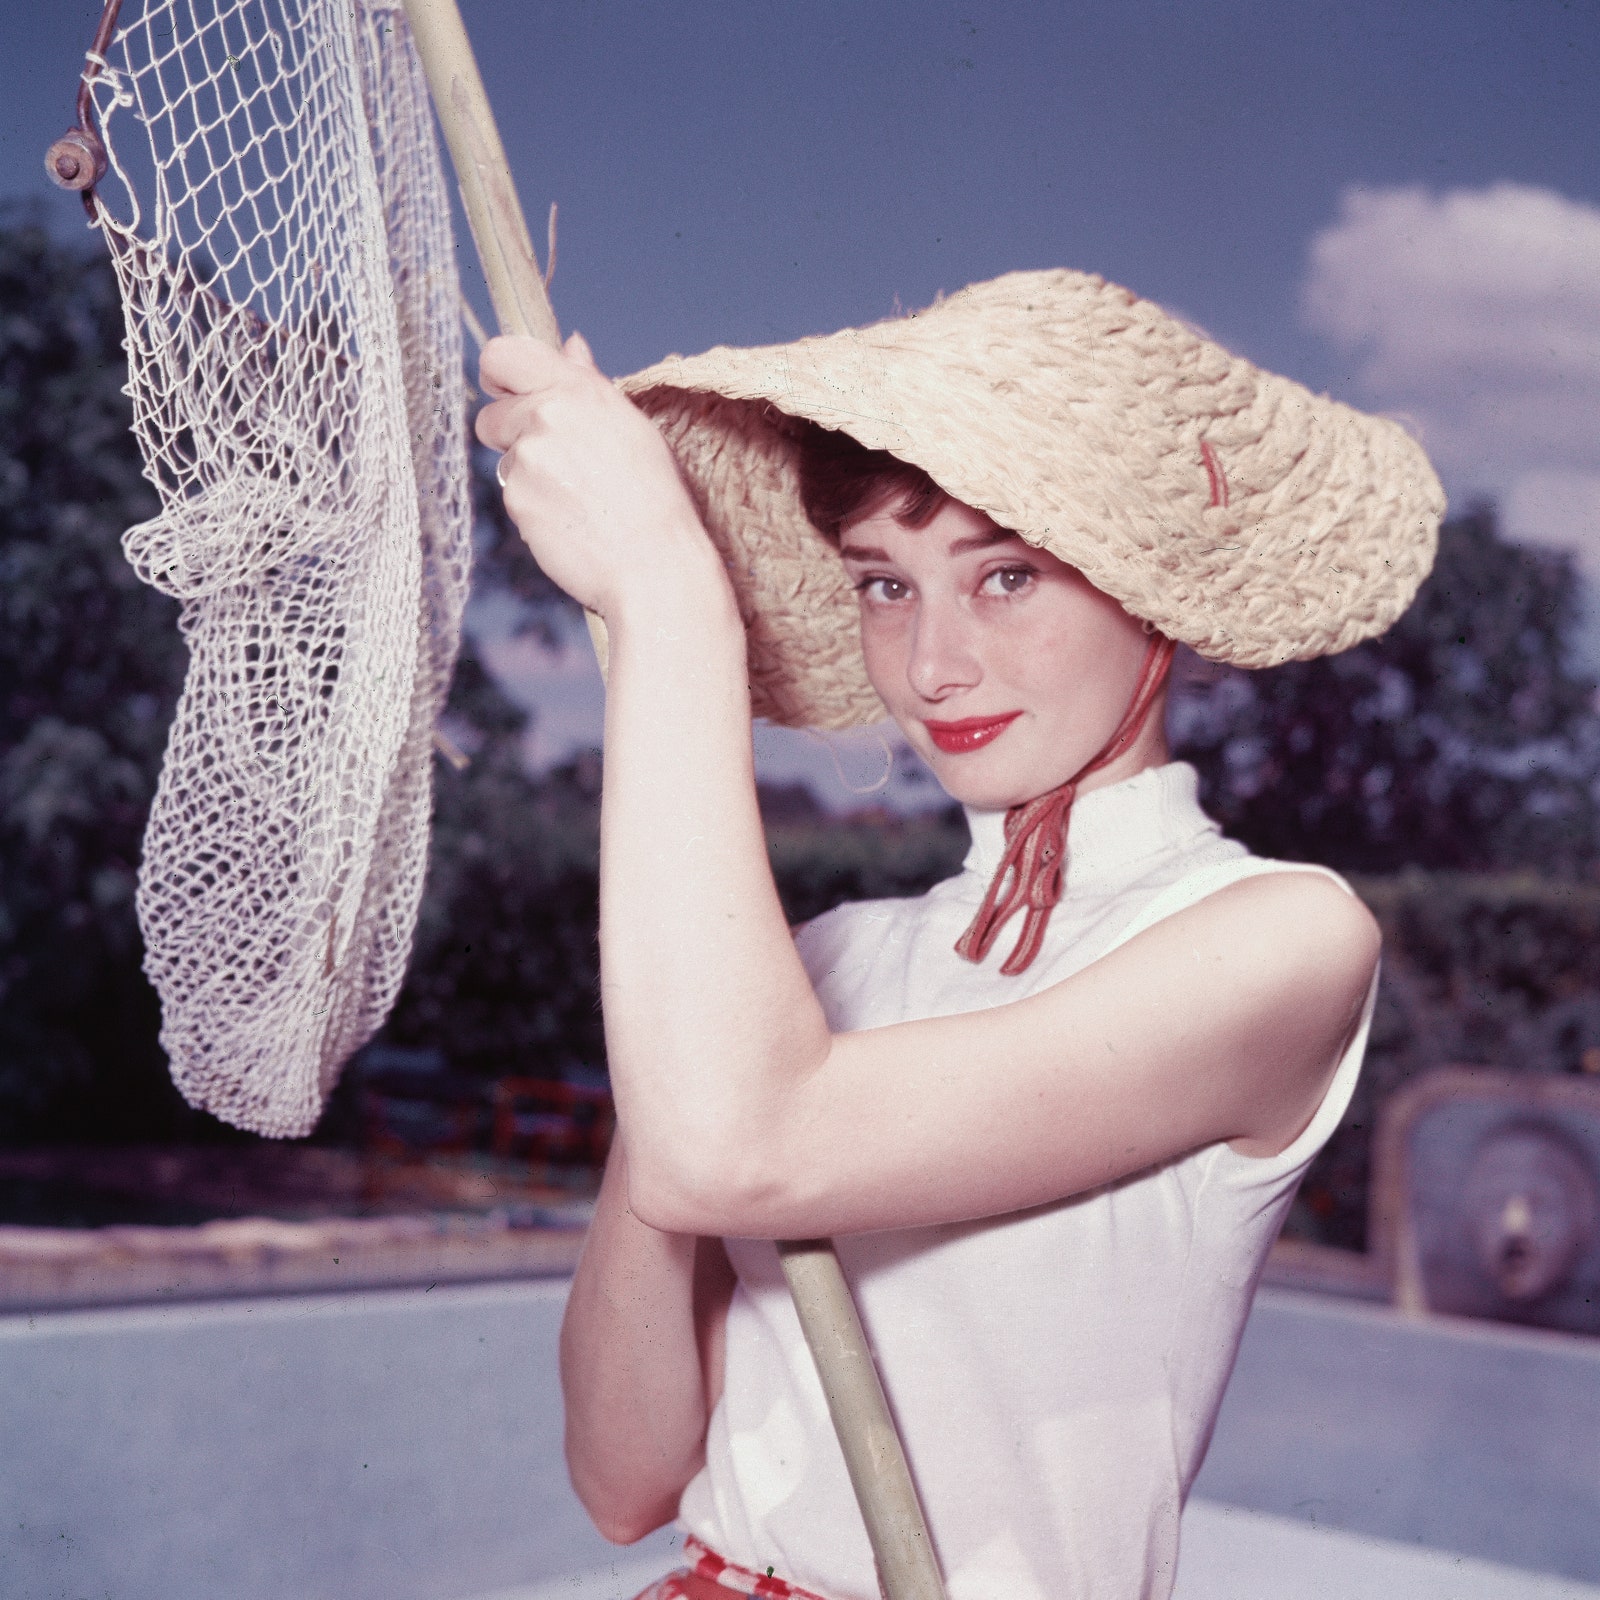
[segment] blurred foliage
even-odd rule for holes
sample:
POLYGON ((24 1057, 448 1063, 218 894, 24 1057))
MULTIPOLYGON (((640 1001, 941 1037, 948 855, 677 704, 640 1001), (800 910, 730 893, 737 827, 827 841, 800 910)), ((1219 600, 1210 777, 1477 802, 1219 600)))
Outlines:
MULTIPOLYGON (((406 1048, 437 1047, 457 1070, 487 1079, 522 1072, 558 1077, 578 1066, 597 1067, 604 1059, 598 996, 598 759, 583 759, 534 782, 523 770, 520 739, 505 733, 481 746, 470 767, 460 773, 441 767, 436 774, 435 828, 429 882, 407 982, 383 1037, 406 1048)), ((451 705, 461 716, 464 700, 499 698, 476 656, 467 656, 458 672, 451 705)))
POLYGON ((1409 866, 1466 872, 1530 868, 1555 877, 1592 873, 1598 852, 1596 782, 1600 774, 1600 725, 1593 678, 1573 665, 1567 652, 1581 602, 1570 555, 1518 546, 1500 537, 1493 507, 1481 504, 1443 526, 1436 566, 1409 611, 1382 637, 1335 656, 1249 673, 1193 662, 1169 719, 1175 750, 1202 773, 1202 802, 1230 833, 1264 856, 1318 861, 1345 871, 1387 874, 1409 866))
MULTIPOLYGON (((1440 1062, 1479 1062, 1531 1071, 1571 1071, 1600 1064, 1600 917, 1594 788, 1600 753, 1593 684, 1564 654, 1578 600, 1570 561, 1504 542, 1487 507, 1446 525, 1438 567, 1410 613, 1385 638, 1328 660, 1248 674, 1197 666, 1173 716, 1179 752, 1201 767, 1209 809, 1258 852, 1325 862, 1352 873, 1386 928, 1385 975, 1368 1071, 1345 1123, 1309 1176, 1295 1216, 1298 1231, 1336 1244, 1361 1244, 1368 1141, 1376 1106, 1398 1084, 1440 1062)), ((191 1141, 244 1138, 182 1105, 166 1074, 131 901, 138 843, 185 662, 174 603, 135 581, 118 548, 123 529, 155 511, 130 432, 115 285, 101 255, 56 244, 26 214, 0 215, 0 1141, 191 1141)), ((464 771, 436 768, 436 840, 411 972, 382 1042, 440 1059, 468 1085, 519 1073, 587 1075, 604 1066, 595 959, 598 756, 533 779, 522 764, 526 719, 489 677, 469 637, 451 694, 446 727, 473 759, 464 771)), ((772 863, 788 916, 802 921, 845 899, 917 893, 957 868, 966 844, 959 812, 830 819, 804 789, 763 793, 772 863)), ((560 597, 533 564, 501 512, 487 452, 475 452, 479 590, 515 598, 522 628, 553 640, 560 597)), ((356 1137, 361 1123, 348 1085, 318 1137, 356 1137)))
POLYGON ((0 1140, 93 1128, 136 1139, 186 1119, 156 1042, 157 1007, 142 974, 132 895, 139 842, 184 664, 175 603, 137 581, 120 554, 120 534, 157 508, 129 431, 132 408, 123 393, 122 319, 112 274, 103 254, 56 244, 30 214, 11 208, 0 216, 0 1140))
POLYGON ((785 913, 792 925, 804 922, 846 901, 917 895, 959 870, 970 840, 960 807, 902 818, 883 813, 867 813, 840 820, 820 813, 813 820, 766 820, 769 857, 785 913))

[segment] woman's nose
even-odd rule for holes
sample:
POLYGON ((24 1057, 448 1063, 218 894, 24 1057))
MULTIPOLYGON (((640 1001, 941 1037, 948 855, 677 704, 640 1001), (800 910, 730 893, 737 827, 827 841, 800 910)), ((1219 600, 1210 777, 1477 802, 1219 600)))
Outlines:
POLYGON ((907 667, 908 680, 913 690, 926 701, 937 701, 974 686, 982 679, 982 669, 971 622, 958 608, 923 602, 918 609, 907 667))

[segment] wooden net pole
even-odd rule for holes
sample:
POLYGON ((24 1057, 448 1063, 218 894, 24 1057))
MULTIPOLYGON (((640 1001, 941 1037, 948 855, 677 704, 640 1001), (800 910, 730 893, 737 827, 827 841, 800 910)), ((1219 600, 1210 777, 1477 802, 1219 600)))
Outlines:
MULTIPOLYGON (((533 337, 559 349, 561 338, 496 125, 465 28, 454 0, 404 0, 404 7, 455 170, 468 223, 486 280, 500 333, 533 337)), ((608 641, 603 620, 592 612, 584 613, 603 676, 608 666, 608 641)))
POLYGON ((945 1600, 945 1591, 912 1477, 851 1292, 831 1240, 780 1241, 778 1253, 803 1331, 819 1375, 888 1600, 945 1600))
MULTIPOLYGON (((830 1240, 780 1243, 780 1259, 823 1387, 887 1596, 892 1600, 944 1600, 944 1591, 910 1473, 851 1294, 830 1240)), ((467 216, 502 333, 526 334, 558 347, 560 335, 481 78, 455 0, 403 0, 456 171, 467 216)), ((607 647, 602 620, 590 615, 589 626, 604 671, 607 647)))

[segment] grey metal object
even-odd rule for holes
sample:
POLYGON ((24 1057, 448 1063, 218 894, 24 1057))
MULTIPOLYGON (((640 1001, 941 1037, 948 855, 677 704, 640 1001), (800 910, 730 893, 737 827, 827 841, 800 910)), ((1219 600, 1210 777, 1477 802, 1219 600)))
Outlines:
POLYGON ((1600 1208, 1595 1175, 1583 1152, 1558 1124, 1533 1121, 1497 1129, 1484 1137, 1475 1154, 1464 1186, 1461 1209, 1468 1222, 1479 1268, 1506 1302, 1531 1304, 1566 1289, 1595 1245, 1597 1212, 1600 1208))
POLYGON ((1395 1303, 1404 1311, 1485 1317, 1574 1332, 1600 1333, 1600 1081, 1447 1067, 1429 1075, 1395 1096, 1385 1110, 1376 1151, 1373 1204, 1377 1242, 1393 1273, 1395 1303))

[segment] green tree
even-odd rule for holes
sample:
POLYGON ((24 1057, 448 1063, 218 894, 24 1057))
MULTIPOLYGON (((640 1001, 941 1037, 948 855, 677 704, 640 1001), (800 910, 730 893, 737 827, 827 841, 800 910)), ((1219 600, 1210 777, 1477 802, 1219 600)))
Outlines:
MULTIPOLYGON (((103 255, 53 242, 33 218, 0 214, 0 1140, 238 1138, 180 1101, 167 1076, 132 903, 139 843, 185 661, 174 603, 135 580, 119 550, 122 530, 155 511, 129 427, 120 309, 103 255)), ((1408 863, 1457 872, 1529 865, 1547 873, 1585 869, 1594 859, 1600 741, 1592 680, 1572 669, 1564 647, 1577 607, 1570 561, 1507 544, 1484 507, 1446 525, 1437 569, 1412 610, 1386 638, 1332 659, 1255 674, 1207 672, 1175 712, 1180 750, 1201 766, 1213 812, 1259 851, 1387 873, 1408 863)), ((411 971, 385 1036, 395 1044, 437 1047, 454 1070, 480 1081, 515 1072, 553 1073, 602 1063, 595 928, 597 764, 586 760, 535 781, 521 762, 525 719, 486 672, 468 638, 452 691, 447 725, 474 759, 464 771, 437 769, 435 847, 411 971)), ((942 818, 900 827, 773 817, 773 862, 791 915, 807 916, 846 896, 917 892, 960 860, 960 826, 942 818)), ((501 509, 486 454, 477 452, 478 583, 519 597, 526 628, 551 634, 561 598, 530 560, 501 509)))
POLYGON ((1569 649, 1580 603, 1571 557, 1512 544, 1500 536, 1493 507, 1483 503, 1443 525, 1436 567, 1408 612, 1382 637, 1336 656, 1249 674, 1201 665, 1174 707, 1175 747, 1201 771, 1205 804, 1227 829, 1263 855, 1319 861, 1347 871, 1390 873, 1410 864, 1428 869, 1478 871, 1527 868, 1558 876, 1590 871, 1596 859, 1600 729, 1593 678, 1574 667, 1569 649))
POLYGON ((156 509, 129 428, 121 313, 110 268, 103 255, 54 243, 36 219, 13 208, 0 221, 0 1138, 114 1128, 135 1136, 183 1115, 156 1042, 156 1006, 139 968, 141 950, 132 902, 139 841, 184 663, 173 602, 138 582, 121 557, 120 534, 156 509))
POLYGON ((428 886, 407 981, 383 1035, 391 1044, 436 1048, 455 1070, 483 1081, 518 1073, 555 1077, 576 1068, 599 1069, 604 1059, 598 988, 598 758, 580 760, 534 780, 524 766, 520 739, 525 719, 495 685, 469 647, 458 668, 449 708, 453 727, 465 726, 475 748, 470 765, 460 772, 441 768, 436 775, 434 832, 428 886))
MULTIPOLYGON (((143 949, 132 903, 141 838, 186 660, 175 602, 137 580, 119 548, 123 530, 157 510, 131 430, 120 304, 109 262, 92 241, 80 249, 55 242, 35 218, 14 208, 0 215, 0 1141, 243 1138, 185 1105, 172 1087, 158 1039, 159 1007, 141 969, 143 949)), ((446 770, 438 788, 438 847, 424 907, 412 985, 402 1003, 401 1030, 434 1027, 478 1061, 502 1038, 501 1058, 565 1032, 595 1051, 592 913, 552 919, 551 907, 572 901, 572 859, 592 861, 592 802, 560 778, 535 786, 519 762, 523 717, 486 675, 468 639, 451 697, 452 726, 478 757, 462 775, 446 770), (492 953, 528 944, 508 973, 493 966, 492 953), (544 987, 523 988, 530 965, 547 972, 544 987)), ((528 558, 500 508, 487 457, 475 457, 475 490, 480 516, 479 578, 522 599, 527 627, 549 631, 552 609, 566 603, 528 558)))

